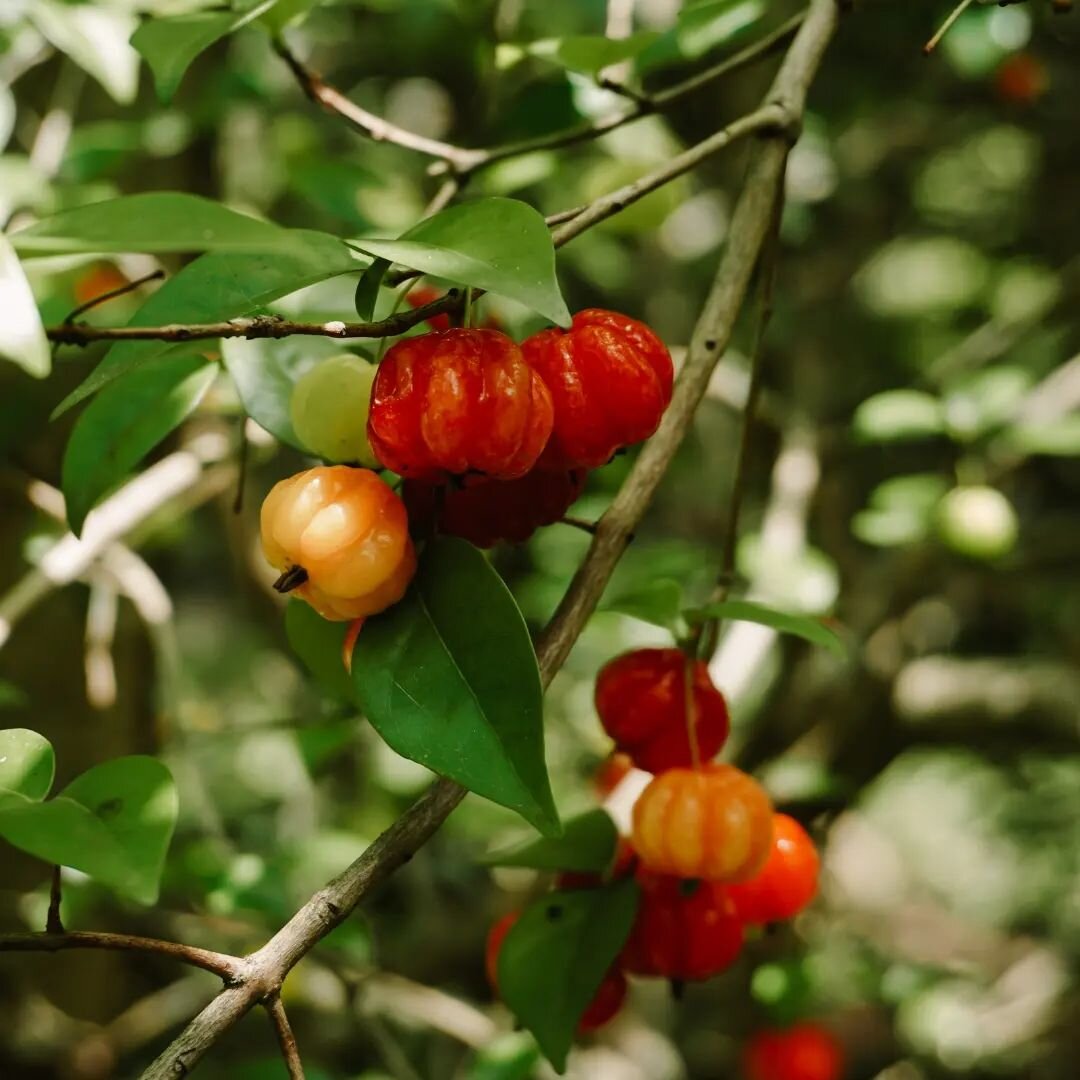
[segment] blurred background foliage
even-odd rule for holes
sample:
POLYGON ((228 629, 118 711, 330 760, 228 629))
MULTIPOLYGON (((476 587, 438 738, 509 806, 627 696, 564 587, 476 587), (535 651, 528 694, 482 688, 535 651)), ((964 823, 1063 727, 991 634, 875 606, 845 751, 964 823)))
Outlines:
MULTIPOLYGON (((796 1018, 820 1017, 845 1043, 851 1077, 1075 1077, 1080 1051, 1076 986, 1080 939, 1080 598, 1075 579, 1080 517, 1080 329, 1078 325, 1080 22, 1039 2, 970 8, 929 61, 919 50, 950 4, 868 0, 847 17, 811 95, 812 115, 790 161, 781 264, 739 551, 739 574, 752 596, 833 619, 851 648, 845 660, 750 624, 728 626, 712 668, 734 709, 733 757, 760 772, 780 805, 809 824, 825 851, 823 898, 793 926, 750 943, 736 969, 674 1002, 663 985, 635 986, 630 1010, 576 1054, 571 1075, 622 1080, 731 1076, 748 1032, 796 1018)), ((32 610, 0 652, 0 721, 41 731, 57 748, 61 781, 123 752, 159 753, 181 785, 181 821, 156 909, 129 907, 74 872, 65 878, 68 925, 148 933, 241 952, 260 943, 401 811, 430 778, 386 749, 358 716, 315 691, 290 654, 256 543, 260 497, 304 459, 251 429, 244 506, 235 514, 239 403, 224 376, 177 439, 211 439, 220 460, 188 498, 163 510, 132 539, 145 564, 101 569, 32 610)), ((0 220, 18 220, 122 193, 168 188, 204 194, 283 223, 350 235, 407 228, 436 188, 423 158, 358 137, 305 101, 261 28, 248 27, 205 51, 165 105, 127 41, 140 16, 197 9, 189 0, 7 0, 0 8, 0 220)), ((479 868, 475 855, 516 828, 508 812, 471 797, 430 845, 291 975, 284 992, 311 1077, 490 1080, 548 1075, 485 987, 481 953, 489 922, 541 886, 532 873, 479 868)), ((667 31, 678 0, 330 0, 285 32, 294 48, 356 101, 406 128, 474 147, 551 132, 618 107, 619 99, 533 41, 618 30, 667 31)), ((214 978, 134 955, 0 956, 0 1076, 91 1078, 134 1073, 213 992, 214 978)), ((741 177, 742 154, 728 154, 574 241, 559 255, 560 278, 572 309, 601 304, 650 321, 680 355, 708 286, 741 177)), ((673 577, 699 602, 716 572, 747 376, 748 318, 608 596, 673 577)), ((511 159, 479 175, 468 191, 521 197, 548 213, 576 205, 641 174, 757 103, 770 75, 768 61, 698 93, 671 115, 643 120, 585 146, 511 159)), ((29 478, 56 485, 70 419, 47 416, 101 354, 63 349, 46 384, 0 368, 0 576, 8 589, 60 531, 44 488, 28 502, 29 478)), ((663 631, 618 613, 598 613, 548 696, 548 763, 564 816, 596 801, 592 778, 608 749, 590 702, 596 668, 620 649, 665 640, 663 631)), ((588 542, 580 532, 557 525, 494 558, 535 627, 552 612, 588 542)), ((653 89, 706 64, 797 10, 775 0, 723 34, 657 38, 631 75, 653 89)), ((36 261, 32 281, 48 324, 82 301, 158 265, 145 257, 36 261)), ((0 921, 8 930, 44 925, 48 870, 5 846, 0 877, 0 921)), ((284 1076, 265 1020, 251 1016, 201 1067, 208 1079, 284 1076)), ((350 317, 353 282, 338 278, 274 306, 302 317, 350 317)), ((599 515, 629 467, 625 457, 592 476, 575 514, 599 515)), ((89 321, 121 324, 139 303, 129 295, 91 312, 89 321)), ((538 325, 521 309, 483 302, 516 335, 538 325)))

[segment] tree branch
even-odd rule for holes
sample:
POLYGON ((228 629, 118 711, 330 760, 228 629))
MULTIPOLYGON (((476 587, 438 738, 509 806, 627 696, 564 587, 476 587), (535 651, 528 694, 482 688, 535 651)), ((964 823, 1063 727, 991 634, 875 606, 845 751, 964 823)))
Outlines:
POLYGON ((596 224, 620 212, 632 203, 694 168, 709 157, 742 138, 755 133, 771 131, 782 132, 797 119, 778 103, 772 102, 736 120, 720 131, 673 158, 664 166, 636 180, 597 199, 583 208, 553 232, 553 244, 560 247, 596 224))
MULTIPOLYGON (((45 330, 49 339, 61 343, 84 345, 101 340, 161 340, 177 342, 217 338, 282 338, 290 336, 316 336, 346 339, 395 337, 427 319, 444 312, 457 312, 463 305, 464 295, 453 289, 444 296, 424 306, 369 323, 347 323, 342 321, 303 323, 290 321, 277 316, 259 316, 202 324, 181 324, 154 327, 130 326, 109 328, 65 324, 45 330)), ((742 138, 760 132, 794 130, 794 120, 790 112, 774 101, 736 120, 718 132, 675 157, 665 165, 581 207, 549 216, 547 224, 556 226, 551 238, 556 249, 600 222, 615 215, 742 138)), ((425 217, 448 204, 460 188, 460 181, 448 177, 425 212, 425 217)), ((405 269, 386 274, 385 284, 394 286, 422 275, 419 270, 405 269)))
POLYGON ((447 294, 422 307, 399 313, 378 321, 363 323, 352 323, 334 320, 321 323, 296 322, 273 315, 249 317, 202 324, 179 324, 151 327, 142 326, 102 327, 63 324, 45 329, 48 339, 57 343, 83 346, 96 341, 157 340, 177 342, 221 338, 275 339, 293 336, 314 336, 344 339, 380 338, 397 336, 435 315, 455 311, 462 305, 463 297, 457 290, 450 290, 447 294))
POLYGON ((420 135, 402 128, 358 106, 338 90, 324 82, 320 75, 305 67, 280 38, 275 44, 275 49, 289 67, 304 93, 310 100, 342 118, 355 129, 375 141, 385 141, 442 160, 458 171, 470 166, 476 156, 476 152, 420 135))
MULTIPOLYGON (((759 281, 760 299, 750 360, 750 378, 742 413, 738 449, 728 504, 728 515, 721 548, 721 563, 717 582, 710 598, 710 603, 726 600, 735 575, 739 520, 746 486, 752 434, 763 381, 763 346, 765 334, 772 315, 775 277, 784 194, 780 190, 777 197, 769 232, 759 260, 759 281)), ((696 626, 690 636, 690 642, 707 660, 715 650, 721 621, 714 618, 696 626)))
MULTIPOLYGON (((157 462, 126 484, 89 514, 80 538, 69 532, 46 551, 36 566, 0 597, 0 648, 4 645, 16 622, 54 589, 67 585, 79 578, 104 551, 170 501, 193 488, 204 476, 204 467, 215 457, 184 449, 175 452, 157 462)), ((218 479, 227 479, 223 473, 209 487, 209 495, 216 493, 218 479)))
POLYGON ((640 93, 618 85, 607 87, 632 99, 632 104, 629 108, 557 133, 516 141, 485 150, 470 149, 422 136, 393 124, 357 105, 303 64, 281 39, 275 45, 275 49, 288 66, 305 94, 310 100, 342 118, 357 131, 377 141, 386 141, 437 159, 431 173, 452 172, 461 182, 476 172, 505 159, 541 150, 562 148, 591 140, 643 117, 668 108, 707 85, 772 53, 793 36, 807 16, 805 10, 788 19, 774 30, 740 51, 697 74, 653 94, 640 93))
MULTIPOLYGON (((469 151, 473 159, 463 167, 457 166, 458 175, 463 179, 480 170, 508 158, 538 151, 563 148, 592 140, 639 119, 667 109, 714 81, 770 54, 794 35, 806 17, 805 11, 792 17, 772 32, 738 52, 697 74, 653 94, 632 92, 633 104, 628 108, 560 132, 516 141, 482 151, 469 151)), ((627 94, 627 88, 619 87, 617 92, 627 94)), ((432 166, 432 172, 438 171, 438 166, 432 166)))
MULTIPOLYGON (((729 237, 717 274, 695 331, 668 410, 657 434, 646 443, 629 477, 599 523, 591 547, 554 616, 538 642, 537 655, 543 685, 549 686, 598 602, 605 585, 683 439, 714 368, 726 346, 772 220, 774 206, 783 183, 789 141, 778 132, 758 143, 749 162, 746 182, 733 216, 729 237)), ((247 958, 247 974, 242 984, 224 989, 143 1074, 143 1080, 164 1080, 188 1073, 214 1044, 259 1001, 276 992, 288 971, 355 908, 363 897, 405 863, 438 828, 466 794, 463 787, 441 778, 349 867, 316 895, 262 948, 247 958)), ((836 0, 813 0, 807 17, 783 63, 766 100, 784 112, 780 130, 790 132, 803 111, 807 90, 837 23, 836 0)))
POLYGON ((279 994, 274 993, 264 1004, 274 1029, 290 1080, 305 1080, 305 1075, 296 1040, 279 994))
POLYGON ((91 950, 128 951, 165 956, 218 975, 229 984, 242 979, 246 964, 241 958, 175 942, 131 935, 89 931, 12 933, 0 934, 0 952, 56 952, 74 949, 91 950))

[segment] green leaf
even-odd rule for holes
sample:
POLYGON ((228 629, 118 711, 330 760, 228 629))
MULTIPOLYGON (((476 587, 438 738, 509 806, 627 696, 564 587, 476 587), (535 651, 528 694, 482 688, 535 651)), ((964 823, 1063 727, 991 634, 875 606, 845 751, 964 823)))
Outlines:
POLYGON ((644 31, 617 40, 599 35, 584 35, 547 39, 532 42, 524 47, 529 54, 552 62, 568 70, 594 75, 605 68, 636 56, 660 37, 659 33, 644 31))
POLYGON ((825 648, 842 657, 846 654, 846 648, 838 635, 819 620, 812 617, 784 612, 759 603, 743 600, 726 600, 683 612, 689 622, 698 623, 714 618, 747 621, 767 626, 784 633, 795 635, 825 648))
POLYGON ((709 52, 733 41, 744 30, 761 18, 765 10, 764 0, 700 0, 700 2, 685 4, 680 12, 675 26, 637 56, 638 71, 649 71, 676 63, 699 59, 709 52))
MULTIPOLYGON (((147 299, 128 323, 133 326, 154 326, 163 324, 209 322, 251 315, 269 302, 325 279, 360 269, 365 265, 343 242, 324 233, 294 230, 291 250, 275 254, 210 253, 192 262, 147 299)), ((158 341, 128 341, 115 344, 91 375, 62 401, 52 414, 54 418, 130 370, 184 346, 158 341)))
POLYGON ((159 98, 163 102, 170 100, 178 87, 187 68, 198 55, 217 41, 255 19, 273 7, 278 0, 266 0, 247 11, 208 11, 144 21, 131 38, 131 43, 146 61, 153 73, 159 98))
POLYGON ((570 315, 561 294, 555 274, 555 258, 551 236, 542 216, 526 203, 502 197, 488 197, 450 207, 424 220, 396 240, 362 238, 351 242, 362 251, 420 271, 514 299, 561 326, 570 326, 570 315))
POLYGON ((393 750, 518 813, 547 836, 561 832, 544 763, 542 690, 535 655, 523 617, 504 583, 480 552, 460 539, 438 537, 426 546, 412 587, 401 602, 366 622, 353 655, 353 681, 367 717, 393 750))
POLYGON ((366 321, 372 320, 382 282, 385 275, 390 266, 389 261, 381 258, 376 258, 371 265, 360 277, 355 292, 354 303, 357 314, 360 319, 366 321))
POLYGON ((55 759, 53 749, 49 741, 39 734, 29 729, 0 729, 0 809, 4 806, 5 794, 14 793, 30 800, 39 801, 47 795, 52 785, 55 769, 55 759))
POLYGON ((928 393, 916 390, 900 389, 876 394, 862 402, 856 410, 852 422, 855 435, 865 442, 887 442, 928 437, 943 433, 945 426, 944 409, 939 399, 928 393))
POLYGON ((524 1027, 533 1033, 546 1057, 558 1071, 562 1071, 580 1019, 629 936, 639 902, 639 889, 632 877, 602 888, 551 892, 525 910, 505 938, 498 959, 498 982, 500 995, 524 1027))
POLYGON ((48 375, 51 369, 51 353, 36 303, 18 258, 7 237, 0 232, 0 312, 4 312, 0 324, 0 357, 10 360, 35 377, 42 378, 48 375))
POLYGON ((178 351, 151 366, 127 373, 125 377, 114 382, 89 405, 73 428, 63 459, 62 478, 69 528, 79 536, 90 508, 196 408, 219 370, 202 355, 186 355, 178 351))
POLYGON ((154 758, 131 755, 98 765, 79 776, 54 799, 39 803, 13 793, 0 804, 0 835, 15 846, 50 863, 73 867, 141 904, 155 903, 164 860, 176 821, 178 806, 176 789, 168 769, 154 758))
POLYGON ((616 612, 630 616, 671 631, 677 634, 681 631, 682 590, 678 582, 669 578, 658 578, 604 600, 599 605, 599 610, 616 612))
POLYGON ((151 192, 115 198, 70 209, 42 219, 10 236, 13 246, 24 257, 66 254, 121 252, 141 252, 152 253, 214 251, 253 252, 290 250, 296 241, 296 232, 230 209, 208 198, 176 192, 151 192))
POLYGON ((538 869, 589 872, 603 872, 611 866, 616 851, 618 833, 613 821, 605 810, 597 808, 564 822, 563 836, 553 838, 530 838, 520 843, 488 854, 481 860, 485 865, 526 867, 538 869))
POLYGON ((302 375, 323 360, 343 352, 342 345, 334 339, 300 337, 279 340, 234 338, 221 340, 222 357, 248 415, 262 427, 284 443, 308 454, 308 449, 300 440, 293 429, 290 414, 290 400, 296 383, 302 375))
POLYGON ((107 5, 63 3, 58 0, 35 0, 26 10, 33 22, 49 42, 100 83, 113 99, 121 104, 128 104, 135 100, 138 82, 138 55, 128 42, 137 23, 133 14, 107 5))
POLYGON ((332 696, 348 701, 354 699, 353 684, 343 664, 343 644, 350 624, 346 622, 333 622, 322 618, 309 605, 298 599, 290 599, 285 612, 285 630, 290 646, 321 687, 332 696))

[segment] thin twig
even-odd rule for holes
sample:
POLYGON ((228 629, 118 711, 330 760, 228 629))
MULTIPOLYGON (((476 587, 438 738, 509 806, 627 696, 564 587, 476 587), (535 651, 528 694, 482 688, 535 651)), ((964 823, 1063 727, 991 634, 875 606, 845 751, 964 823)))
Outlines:
POLYGON ((673 158, 664 166, 592 202, 564 224, 555 229, 552 235, 554 245, 559 248, 599 222, 620 212, 632 203, 694 168, 711 156, 740 139, 755 133, 770 131, 789 131, 794 138, 792 114, 779 102, 771 102, 736 120, 720 131, 673 158))
POLYGON ((719 79, 773 53, 793 37, 807 17, 807 10, 803 10, 788 19, 774 30, 713 66, 670 87, 657 91, 649 96, 654 109, 661 110, 719 79))
POLYGON ((550 214, 545 217, 545 223, 550 227, 560 225, 572 219, 582 213, 587 208, 584 204, 561 211, 550 214))
POLYGON ((292 336, 315 336, 342 339, 391 337, 399 335, 435 315, 457 311, 463 299, 455 289, 447 294, 422 307, 373 322, 355 323, 334 320, 321 323, 296 322, 276 316, 258 316, 201 324, 174 324, 154 327, 132 326, 105 328, 80 325, 50 327, 45 331, 49 340, 64 344, 83 345, 102 340, 161 340, 175 342, 220 338, 277 339, 292 336))
POLYGON ((0 933, 0 952, 55 952, 74 949, 87 950, 127 951, 165 956, 218 975, 229 984, 242 979, 246 966, 244 960, 234 956, 170 941, 132 935, 87 931, 53 932, 47 931, 43 933, 0 933))
POLYGON ((793 36, 807 16, 805 11, 792 17, 761 39, 703 71, 654 94, 637 93, 619 83, 608 87, 630 98, 632 104, 628 108, 560 132, 516 141, 485 150, 470 149, 415 134, 361 108, 301 63, 284 42, 278 41, 275 47, 310 100, 343 118, 349 125, 372 139, 390 142, 437 159, 429 170, 433 175, 448 171, 462 181, 474 173, 506 159, 536 151, 563 148, 597 138, 624 125, 667 108, 712 82, 772 53, 793 36))
MULTIPOLYGON (((763 382, 763 345, 765 333, 772 314, 775 277, 779 248, 779 231, 783 205, 783 191, 777 194, 770 233, 762 249, 759 266, 760 280, 760 301, 750 361, 750 380, 742 415, 739 444, 728 507, 727 520, 721 550, 721 563, 716 585, 709 602, 721 602, 725 600, 736 577, 736 556, 739 528, 739 520, 747 483, 749 458, 756 413, 763 382)), ((714 618, 696 627, 690 638, 696 647, 699 642, 702 654, 707 658, 715 651, 721 620, 714 618)))
POLYGON ((938 30, 923 47, 923 54, 930 55, 952 26, 975 0, 962 0, 959 4, 954 8, 938 30))
MULTIPOLYGON (((656 435, 646 443, 624 485, 600 521, 587 554, 558 609, 537 643, 537 658, 544 687, 550 684, 593 611, 620 557, 680 445, 730 336, 772 221, 776 197, 783 182, 789 142, 785 137, 762 139, 750 157, 746 182, 735 210, 717 274, 692 338, 670 405, 656 435)), ((243 985, 226 988, 202 1011, 143 1074, 143 1080, 170 1080, 191 1070, 210 1048, 258 1002, 277 990, 288 972, 329 932, 347 918, 362 898, 403 865, 434 833, 467 793, 459 784, 441 778, 340 875, 312 897, 265 946, 247 958, 248 974, 243 985)), ((780 69, 768 97, 792 122, 802 115, 807 89, 836 27, 836 0, 812 0, 810 11, 780 69)))
POLYGON ((596 529, 596 523, 570 515, 565 515, 559 519, 558 523, 569 526, 584 532, 590 535, 595 535, 596 529))
POLYGON ((50 884, 50 897, 46 920, 45 932, 49 934, 64 934, 64 928, 61 916, 62 888, 61 881, 61 868, 58 864, 52 868, 50 884))
POLYGON ((470 165, 478 153, 406 130, 358 106, 342 93, 325 82, 320 75, 304 66, 280 38, 275 44, 275 49, 289 67, 305 94, 310 100, 342 118, 352 127, 373 140, 389 142, 444 161, 458 171, 470 165))
MULTIPOLYGON (((131 480, 89 514, 80 538, 69 532, 47 550, 35 566, 0 597, 0 648, 4 645, 17 621, 53 590, 74 582, 119 539, 144 522, 166 504, 194 490, 201 480, 210 480, 210 473, 204 474, 204 466, 217 457, 184 449, 170 454, 131 480)), ((204 499, 215 495, 220 482, 232 476, 232 469, 216 477, 199 496, 204 499)))
POLYGON ((457 176, 452 176, 445 179, 440 185, 438 189, 421 214, 422 220, 430 217, 446 208, 460 192, 462 187, 462 182, 457 176))
POLYGON ((274 1029, 290 1080, 305 1080, 305 1075, 296 1040, 279 994, 275 993, 263 1002, 274 1029))
POLYGON ((145 284, 165 277, 165 270, 160 268, 154 271, 99 295, 77 307, 64 318, 61 325, 67 326, 72 324, 77 317, 105 302, 131 292, 145 284))
MULTIPOLYGON (((132 326, 109 328, 78 326, 51 327, 45 332, 51 341, 81 345, 100 340, 161 340, 178 342, 215 338, 281 338, 301 335, 340 338, 385 338, 396 336, 437 314, 460 312, 464 297, 455 289, 425 306, 369 323, 348 323, 341 321, 321 323, 297 323, 273 315, 242 318, 207 324, 192 324, 152 327, 132 326)), ((772 102, 736 120, 718 132, 675 157, 665 165, 601 197, 586 206, 552 215, 548 223, 559 222, 551 237, 556 249, 600 222, 610 218, 737 141, 756 133, 780 130, 795 134, 792 116, 780 103, 772 102)), ((388 287, 421 277, 420 270, 406 269, 390 272, 384 278, 388 287)), ((474 290, 474 299, 483 294, 474 290)))

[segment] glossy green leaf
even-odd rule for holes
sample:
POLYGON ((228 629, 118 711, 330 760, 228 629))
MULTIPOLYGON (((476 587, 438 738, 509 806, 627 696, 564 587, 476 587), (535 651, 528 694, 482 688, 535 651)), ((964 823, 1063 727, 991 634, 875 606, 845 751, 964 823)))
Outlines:
POLYGON ((828 649, 839 656, 847 654, 844 643, 836 633, 819 620, 808 616, 784 612, 759 603, 745 600, 726 600, 683 612, 689 622, 698 623, 714 618, 747 621, 770 627, 781 632, 797 636, 828 649))
POLYGON ((47 795, 52 785, 55 769, 55 759, 53 749, 48 740, 31 729, 0 729, 0 809, 4 804, 5 795, 13 793, 30 800, 39 801, 47 795))
POLYGON ((498 980, 500 995, 524 1027, 532 1032, 546 1057, 558 1071, 562 1071, 580 1019, 629 936, 639 902, 639 889, 632 877, 602 888, 551 892, 526 909, 507 935, 498 956, 498 980))
POLYGON ((174 829, 178 808, 176 789, 168 769, 154 758, 132 755, 101 764, 80 775, 55 798, 38 803, 17 794, 9 794, 0 805, 0 835, 15 846, 50 863, 73 867, 141 904, 155 903, 165 856, 174 829))
POLYGON ((856 410, 852 422, 855 435, 865 442, 887 442, 928 437, 944 432, 945 423, 943 405, 937 397, 923 391, 900 389, 876 394, 862 402, 856 410))
POLYGON ((277 340, 235 338, 221 340, 221 349, 224 362, 248 415, 282 442, 306 453, 307 449, 294 431, 290 416, 290 400, 296 383, 302 375, 323 360, 343 352, 342 345, 334 339, 300 337, 277 340))
POLYGON ((217 41, 267 12, 273 7, 278 0, 266 0, 246 11, 207 11, 144 21, 131 38, 131 43, 146 61, 153 73, 159 98, 164 101, 171 99, 189 65, 198 55, 217 41))
POLYGON ((518 813, 547 836, 560 834, 544 760, 542 691, 533 647, 524 621, 508 589, 480 552, 460 539, 439 537, 425 547, 414 583, 402 601, 366 622, 353 655, 353 681, 367 717, 395 751, 518 813))
POLYGON ((51 353, 36 303, 19 260, 7 237, 0 232, 0 310, 3 314, 0 324, 0 357, 10 360, 35 377, 42 378, 48 375, 51 369, 51 353))
POLYGON ((136 96, 138 80, 138 55, 128 42, 136 25, 135 15, 118 5, 82 3, 72 4, 57 0, 36 0, 26 8, 28 15, 49 42, 95 79, 116 102, 129 105, 136 96))
MULTIPOLYGON (((129 326, 153 326, 175 323, 200 323, 248 316, 260 310, 267 303, 316 283, 366 266, 344 243, 326 234, 312 231, 292 230, 293 241, 289 252, 252 254, 210 253, 195 260, 148 298, 131 319, 129 326)), ((115 344, 87 379, 61 402, 52 415, 57 416, 128 371, 179 348, 164 341, 128 341, 115 344)))
POLYGON ((603 600, 599 606, 599 610, 616 612, 630 616, 677 633, 681 630, 682 590, 678 582, 669 578, 657 578, 603 600))
POLYGON ((589 872, 603 872, 611 866, 616 850, 619 834, 608 812, 598 808, 564 822, 563 836, 530 838, 520 843, 488 854, 481 861, 488 865, 528 867, 538 869, 589 872))
POLYGON ((132 467, 192 413, 210 386, 219 369, 201 354, 185 355, 179 351, 150 366, 131 372, 114 382, 91 402, 74 426, 65 451, 61 476, 69 526, 76 535, 80 534, 87 515, 99 499, 128 474, 132 467))
POLYGON ((644 31, 619 39, 608 38, 601 35, 583 35, 539 40, 525 46, 526 51, 533 56, 548 60, 569 70, 594 75, 606 67, 622 62, 635 56, 658 39, 659 33, 644 31))
POLYGON ((214 251, 252 252, 267 251, 290 251, 296 242, 297 232, 235 211, 213 200, 178 192, 151 192, 115 198, 70 209, 42 219, 9 236, 12 244, 23 257, 84 253, 137 252, 156 253, 214 251))
POLYGON ((350 624, 346 622, 334 622, 322 618, 306 602, 291 598, 285 610, 285 631, 291 647, 322 689, 334 697, 348 701, 354 698, 353 684, 343 665, 343 644, 350 624))
POLYGON ((390 266, 388 261, 378 257, 361 276, 358 282, 354 298, 354 305, 358 316, 361 320, 370 321, 373 317, 380 289, 385 275, 390 266))
POLYGON ((513 299, 560 325, 569 327, 570 315, 561 294, 555 273, 555 256, 551 236, 542 216, 525 202, 501 197, 480 198, 446 209, 426 219, 396 240, 362 238, 350 242, 368 254, 467 286, 483 289, 513 299))

